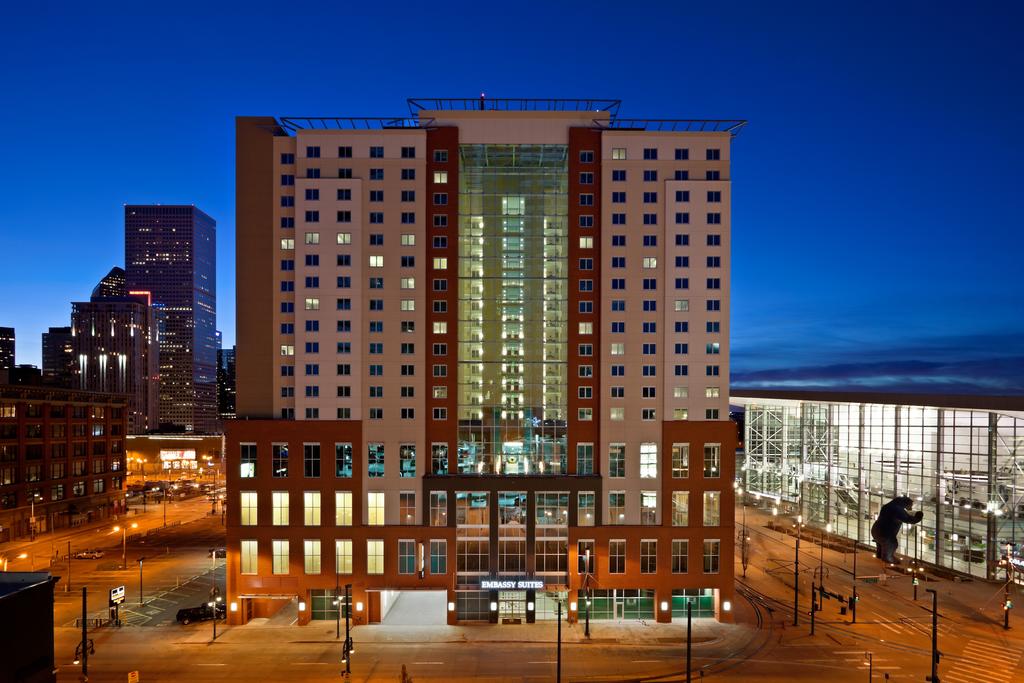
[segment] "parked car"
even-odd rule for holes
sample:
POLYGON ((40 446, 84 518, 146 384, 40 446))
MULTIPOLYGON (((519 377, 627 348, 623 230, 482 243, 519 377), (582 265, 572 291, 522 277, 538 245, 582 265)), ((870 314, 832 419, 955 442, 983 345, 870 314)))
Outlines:
POLYGON ((73 556, 76 559, 98 559, 104 556, 104 551, 97 549, 83 549, 74 553, 73 556))
MULTIPOLYGON (((188 608, 183 608, 178 611, 176 616, 176 620, 183 625, 187 625, 193 622, 204 621, 210 620, 214 618, 214 610, 207 603, 199 606, 188 608)), ((226 606, 222 603, 217 603, 216 608, 216 614, 217 618, 222 619, 226 617, 226 606)))

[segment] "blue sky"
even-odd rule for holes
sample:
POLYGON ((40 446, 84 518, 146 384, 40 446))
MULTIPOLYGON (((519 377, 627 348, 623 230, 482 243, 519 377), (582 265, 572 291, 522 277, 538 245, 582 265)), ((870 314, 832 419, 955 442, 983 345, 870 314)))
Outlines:
POLYGON ((409 96, 580 97, 621 97, 623 117, 749 118, 733 149, 733 370, 737 385, 857 386, 1024 393, 1024 285, 1021 278, 1021 75, 1024 57, 1017 41, 1022 9, 1016 3, 600 3, 399 3, 290 6, 278 3, 146 5, 21 3, 6 10, 0 40, 5 75, 0 97, 5 163, 0 164, 0 229, 8 250, 0 274, 0 324, 17 326, 19 362, 39 363, 39 335, 49 325, 68 324, 69 301, 86 297, 95 281, 123 259, 122 203, 194 203, 218 220, 218 322, 229 344, 234 338, 233 116, 238 115, 401 115, 409 96))

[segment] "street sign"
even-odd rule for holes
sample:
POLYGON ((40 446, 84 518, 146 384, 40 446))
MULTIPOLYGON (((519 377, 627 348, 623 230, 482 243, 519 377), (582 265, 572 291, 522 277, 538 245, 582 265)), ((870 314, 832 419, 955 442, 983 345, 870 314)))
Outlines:
POLYGON ((132 671, 128 673, 128 683, 139 683, 139 671, 132 671))
POLYGON ((123 585, 110 589, 109 602, 110 606, 122 604, 125 600, 126 593, 124 584, 123 585))

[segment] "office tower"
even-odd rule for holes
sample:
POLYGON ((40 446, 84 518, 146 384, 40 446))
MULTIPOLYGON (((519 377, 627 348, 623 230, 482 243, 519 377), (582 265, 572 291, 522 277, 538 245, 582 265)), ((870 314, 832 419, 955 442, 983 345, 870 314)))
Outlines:
POLYGON ((736 431, 728 416, 730 219, 730 144, 743 122, 622 119, 617 100, 410 100, 411 118, 239 118, 236 123, 237 311, 237 420, 227 424, 229 597, 236 622, 267 608, 285 586, 312 607, 299 620, 329 618, 336 577, 353 584, 356 620, 379 622, 405 590, 437 598, 421 611, 443 613, 449 622, 551 619, 561 599, 572 619, 642 618, 665 622, 684 614, 689 600, 699 615, 729 619, 733 588, 733 480, 736 431))
POLYGON ((120 394, 128 397, 128 433, 138 434, 157 429, 159 401, 159 351, 157 322, 149 294, 145 292, 117 295, 117 288, 104 287, 109 275, 94 290, 89 302, 72 302, 71 333, 74 364, 74 387, 86 391, 120 394))
POLYGON ((50 327, 47 332, 42 333, 42 373, 48 380, 64 386, 70 386, 75 366, 75 360, 71 327, 50 327))
POLYGON ((221 420, 226 420, 235 418, 236 373, 235 348, 234 345, 231 349, 218 349, 218 368, 217 372, 218 384, 218 410, 221 420))
POLYGON ((16 341, 15 328, 11 327, 0 327, 0 370, 9 370, 14 369, 16 356, 16 341))
POLYGON ((97 284, 92 291, 91 296, 94 299, 99 298, 122 297, 127 295, 126 278, 126 274, 124 269, 114 266, 97 284))
POLYGON ((160 424, 187 431, 214 432, 218 429, 216 375, 216 340, 215 220, 193 206, 125 205, 125 254, 127 291, 149 291, 158 315, 160 330, 160 424))

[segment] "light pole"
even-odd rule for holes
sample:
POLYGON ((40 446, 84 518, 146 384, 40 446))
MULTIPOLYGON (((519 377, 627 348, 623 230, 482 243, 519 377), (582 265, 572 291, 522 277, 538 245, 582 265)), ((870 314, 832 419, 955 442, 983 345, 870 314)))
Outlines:
POLYGON ((562 601, 557 599, 557 642, 556 665, 556 683, 561 683, 561 639, 562 605, 562 601))
POLYGON ((869 683, 873 680, 873 653, 869 652, 865 652, 865 656, 868 662, 869 666, 869 677, 868 679, 869 683))
POLYGON ((687 597, 687 637, 686 660, 686 679, 687 683, 691 683, 691 656, 692 634, 692 598, 687 597))
POLYGON ((140 557, 138 560, 139 570, 139 606, 143 606, 144 603, 143 598, 143 567, 144 557, 140 557))
POLYGON ((800 539, 802 531, 802 515, 798 513, 796 528, 796 536, 794 560, 794 617, 793 626, 798 626, 799 622, 799 557, 800 539))
POLYGON ((937 593, 935 589, 925 588, 926 592, 932 594, 932 644, 931 675, 926 679, 932 683, 940 683, 938 672, 939 653, 937 645, 937 622, 938 618, 937 607, 937 593))
POLYGON ((336 571, 336 584, 334 598, 334 604, 336 608, 336 640, 340 638, 340 632, 341 602, 339 579, 338 573, 336 571))
MULTIPOLYGON (((123 527, 117 526, 113 527, 114 532, 122 531, 122 563, 121 568, 126 569, 126 545, 127 525, 123 527)), ((130 528, 137 528, 138 524, 133 522, 130 528)))
POLYGON ((852 619, 851 623, 856 624, 856 612, 858 599, 857 594, 857 567, 858 547, 856 539, 854 545, 853 572, 851 607, 852 619))
POLYGON ((352 583, 344 585, 345 591, 345 601, 344 605, 345 613, 346 638, 343 647, 343 661, 345 665, 344 675, 348 677, 351 673, 351 657, 354 651, 352 640, 350 636, 351 595, 352 583))
POLYGON ((584 580, 586 588, 585 621, 585 637, 590 639, 590 620, 591 598, 590 578, 591 556, 589 547, 585 552, 585 567, 584 580))
POLYGON ((216 641, 216 624, 218 616, 218 605, 222 600, 216 581, 216 549, 210 550, 211 562, 211 572, 212 586, 210 591, 211 601, 208 603, 213 611, 213 641, 216 641))
POLYGON ((67 580, 65 584, 64 591, 69 593, 71 589, 71 568, 72 564, 71 549, 71 542, 69 539, 67 542, 67 580))
POLYGON ((30 540, 34 541, 36 537, 36 520, 34 512, 34 506, 37 498, 42 499, 41 495, 37 493, 33 493, 30 497, 30 504, 31 508, 30 515, 30 540))
POLYGON ((1009 622, 1010 609, 1012 608, 1011 592, 1011 588, 1013 581, 1013 566, 1011 561, 1012 553, 1012 544, 1008 543, 1006 547, 1006 556, 1005 561, 1006 575, 1006 579, 1004 601, 1004 622, 1003 626, 1004 630, 1010 629, 1009 622))

